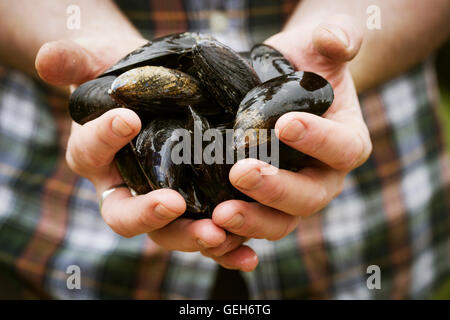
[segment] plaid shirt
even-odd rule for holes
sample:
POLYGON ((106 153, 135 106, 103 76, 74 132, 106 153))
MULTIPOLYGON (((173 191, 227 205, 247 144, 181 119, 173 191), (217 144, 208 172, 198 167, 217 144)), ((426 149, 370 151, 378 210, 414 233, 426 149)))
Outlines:
MULTIPOLYGON (((364 117, 370 131, 374 147, 372 156, 365 164, 348 175, 343 192, 321 212, 301 221, 297 229, 285 238, 275 242, 253 239, 248 242, 261 258, 256 271, 243 274, 252 298, 267 299, 329 298, 336 299, 359 298, 364 299, 425 298, 449 275, 450 181, 449 159, 443 147, 441 126, 436 115, 437 92, 432 63, 424 63, 360 97, 364 117), (366 285, 369 265, 378 265, 381 271, 381 289, 370 290, 366 285)), ((107 298, 160 299, 208 299, 218 265, 197 253, 168 252, 160 248, 144 235, 128 239, 119 236, 109 229, 99 214, 96 194, 90 182, 73 174, 65 162, 64 154, 70 126, 66 99, 39 83, 14 70, 3 68, 0 72, 0 296, 26 298, 103 299, 107 298), (67 285, 70 265, 80 266, 81 289, 69 289, 67 285)), ((239 50, 248 50, 251 45, 279 31, 297 1, 253 0, 240 1, 174 0, 150 1, 120 1, 120 6, 147 38, 187 30, 211 31, 220 40, 239 50)))

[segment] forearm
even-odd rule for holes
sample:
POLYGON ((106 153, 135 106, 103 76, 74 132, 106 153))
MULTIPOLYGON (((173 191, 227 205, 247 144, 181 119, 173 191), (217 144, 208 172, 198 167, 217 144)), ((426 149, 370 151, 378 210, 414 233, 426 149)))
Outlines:
POLYGON ((344 13, 354 17, 364 32, 364 40, 360 52, 350 64, 351 72, 358 90, 360 92, 379 84, 406 70, 422 60, 442 44, 450 34, 450 0, 421 1, 401 0, 392 1, 372 0, 302 0, 286 26, 287 30, 298 24, 318 24, 333 14, 344 13), (371 4, 380 7, 381 29, 370 30, 367 26, 367 20, 370 15, 366 11, 371 4))
MULTIPOLYGON (((88 37, 111 38, 111 44, 132 37, 140 37, 139 33, 122 14, 118 8, 110 0, 40 0, 39 2, 31 0, 2 0, 0 4, 0 64, 10 66, 21 70, 33 76, 37 76, 34 66, 35 57, 39 49, 45 42, 62 39, 74 39, 88 37), (66 24, 69 16, 66 11, 69 5, 77 5, 80 9, 80 29, 69 29, 66 24)), ((126 46, 117 46, 123 48, 125 54, 126 46)))

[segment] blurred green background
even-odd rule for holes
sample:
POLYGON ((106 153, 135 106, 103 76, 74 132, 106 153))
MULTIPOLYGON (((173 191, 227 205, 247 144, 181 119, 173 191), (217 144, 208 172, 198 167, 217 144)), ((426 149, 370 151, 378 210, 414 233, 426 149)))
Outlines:
MULTIPOLYGON (((440 99, 439 112, 445 131, 445 140, 448 152, 450 153, 450 38, 445 45, 437 52, 436 59, 436 67, 440 89, 440 99)), ((450 299, 450 278, 445 281, 431 298, 435 299, 450 299)))

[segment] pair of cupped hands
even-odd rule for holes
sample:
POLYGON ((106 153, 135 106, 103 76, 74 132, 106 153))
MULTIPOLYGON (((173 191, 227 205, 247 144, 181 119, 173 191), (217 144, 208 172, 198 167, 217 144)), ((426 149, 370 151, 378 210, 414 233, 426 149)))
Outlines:
MULTIPOLYGON (((282 142, 318 160, 312 165, 297 172, 278 170, 276 174, 265 175, 270 165, 254 159, 241 160, 232 167, 228 178, 235 187, 255 200, 251 203, 238 200, 225 201, 215 208, 211 219, 194 220, 177 218, 187 209, 182 196, 174 190, 164 189, 133 197, 127 188, 118 188, 104 200, 101 212, 104 221, 116 232, 126 238, 145 233, 156 243, 165 249, 192 252, 199 251, 205 256, 213 259, 225 268, 253 271, 259 262, 255 251, 244 244, 250 238, 279 240, 293 231, 301 219, 317 212, 328 204, 342 189, 346 174, 366 161, 372 148, 368 130, 363 120, 354 84, 347 63, 356 56, 362 42, 362 33, 348 16, 333 16, 325 23, 314 26, 298 26, 274 35, 265 42, 281 51, 298 70, 310 71, 320 74, 330 82, 334 90, 335 99, 331 107, 323 117, 301 112, 292 112, 284 115, 277 121, 275 129, 282 142)), ((123 182, 113 160, 116 153, 139 133, 141 126, 140 118, 130 109, 120 108, 108 111, 98 118, 83 125, 73 123, 66 154, 67 163, 74 172, 90 180, 94 185, 99 197, 106 190, 123 182)), ((36 69, 43 80, 55 85, 77 85, 96 77, 124 55, 147 41, 141 38, 124 39, 121 43, 112 43, 104 39, 84 39, 62 40, 43 44, 36 58, 36 69)))

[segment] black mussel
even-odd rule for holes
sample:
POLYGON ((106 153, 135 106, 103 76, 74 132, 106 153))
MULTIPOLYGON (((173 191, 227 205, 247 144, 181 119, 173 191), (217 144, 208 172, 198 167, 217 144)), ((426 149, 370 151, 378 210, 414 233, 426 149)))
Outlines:
POLYGON ((144 173, 138 160, 135 147, 134 142, 131 142, 116 153, 115 160, 116 165, 125 183, 138 194, 145 194, 152 191, 151 183, 144 173))
MULTIPOLYGON (((242 150, 248 157, 252 147, 257 149, 263 146, 271 153, 270 145, 272 137, 276 137, 272 131, 276 122, 283 114, 294 111, 307 112, 322 116, 332 104, 334 97, 331 85, 323 78, 315 73, 307 72, 295 72, 288 75, 281 76, 268 81, 250 91, 242 101, 237 114, 234 127, 233 147, 237 151, 242 150)), ((278 141, 278 154, 271 154, 272 157, 278 157, 279 168, 297 171, 302 167, 302 161, 306 156, 302 153, 289 147, 278 141)))
POLYGON ((186 214, 195 215, 195 217, 190 216, 190 218, 195 219, 211 218, 211 211, 208 202, 204 200, 203 196, 195 183, 195 177, 193 172, 190 167, 186 167, 182 178, 181 185, 178 189, 174 189, 182 195, 186 202, 187 211, 181 216, 186 219, 186 214))
POLYGON ((219 183, 221 183, 225 191, 222 195, 226 195, 218 199, 219 201, 213 204, 216 205, 220 203, 220 202, 233 199, 242 200, 249 202, 254 202, 254 200, 241 192, 232 185, 229 179, 229 175, 230 171, 233 166, 239 159, 237 154, 233 147, 233 131, 232 126, 227 125, 223 125, 213 128, 220 132, 222 136, 223 146, 223 153, 224 157, 223 162, 224 163, 218 164, 221 168, 221 174, 218 179, 219 183))
POLYGON ((234 123, 235 117, 230 114, 231 113, 222 113, 224 114, 214 115, 205 115, 211 127, 217 128, 232 129, 234 125, 234 123))
MULTIPOLYGON (((299 71, 288 75, 281 76, 265 82, 259 86, 249 91, 240 104, 236 117, 234 128, 234 144, 235 150, 248 145, 245 138, 245 133, 249 128, 257 131, 261 129, 273 129, 278 118, 286 113, 294 111, 308 112, 318 115, 324 114, 332 104, 334 97, 333 90, 330 84, 323 78, 315 73, 299 71)), ((271 134, 267 134, 265 139, 270 140, 271 134)), ((259 144, 265 141, 258 141, 259 144)))
POLYGON ((163 67, 149 66, 145 66, 129 70, 117 77, 111 85, 110 95, 117 101, 129 107, 136 109, 141 109, 154 112, 179 113, 188 113, 187 107, 192 105, 199 113, 206 114, 219 114, 223 109, 207 100, 208 95, 203 89, 198 80, 191 76, 183 72, 176 70, 163 67))
POLYGON ((246 148, 244 154, 245 158, 256 158, 262 161, 269 163, 274 166, 278 168, 292 171, 296 172, 305 167, 305 160, 309 158, 307 155, 289 146, 278 140, 278 138, 274 135, 270 141, 267 141, 260 144, 253 151, 256 153, 252 155, 249 149, 250 148, 246 148))
POLYGON ((211 95, 225 110, 234 116, 240 103, 248 91, 261 83, 257 75, 253 69, 237 52, 217 41, 202 40, 194 46, 193 57, 194 65, 197 70, 198 77, 211 95))
POLYGON ((193 139, 191 147, 192 156, 191 161, 194 174, 194 180, 196 185, 212 209, 218 204, 224 201, 237 198, 240 192, 232 186, 229 180, 229 172, 233 164, 232 135, 227 146, 226 141, 226 134, 225 129, 211 128, 207 119, 197 114, 191 108, 191 113, 188 117, 187 127, 191 132, 193 139), (231 160, 227 164, 227 155, 230 150, 232 154, 228 156, 231 160))
POLYGON ((307 155, 290 147, 282 142, 276 137, 275 132, 268 132, 267 134, 272 135, 269 139, 265 139, 265 135, 261 136, 256 136, 263 132, 255 130, 254 135, 250 134, 248 136, 249 140, 245 147, 242 147, 238 149, 233 148, 235 155, 235 159, 238 160, 246 158, 255 158, 270 164, 275 167, 296 172, 305 167, 305 160, 309 158, 307 155), (257 143, 259 139, 260 143, 257 143))
POLYGON ((185 71, 189 69, 192 65, 192 59, 191 54, 193 46, 199 41, 205 39, 214 40, 212 36, 194 32, 186 32, 182 33, 172 34, 155 39, 138 48, 123 58, 105 72, 103 75, 118 75, 131 69, 141 66, 149 65, 156 66, 163 66, 185 71))
POLYGON ((108 93, 111 85, 116 78, 115 76, 108 76, 95 79, 84 83, 77 88, 71 95, 69 101, 69 111, 70 115, 74 121, 80 124, 83 124, 98 117, 110 109, 121 107, 122 105, 112 99, 108 93))
POLYGON ((252 49, 250 53, 250 57, 253 68, 260 78, 262 82, 275 78, 279 76, 289 74, 294 72, 295 70, 291 64, 279 51, 272 47, 268 45, 264 44, 256 44, 252 49))
POLYGON ((160 118, 152 120, 141 132, 136 139, 136 150, 137 158, 145 174, 148 178, 154 190, 162 188, 170 188, 177 191, 184 197, 189 211, 199 213, 206 212, 208 208, 197 192, 193 183, 191 169, 189 162, 187 164, 183 162, 183 148, 177 151, 173 149, 182 142, 182 139, 190 139, 189 131, 185 129, 185 124, 182 120, 172 119, 163 119, 160 118))

